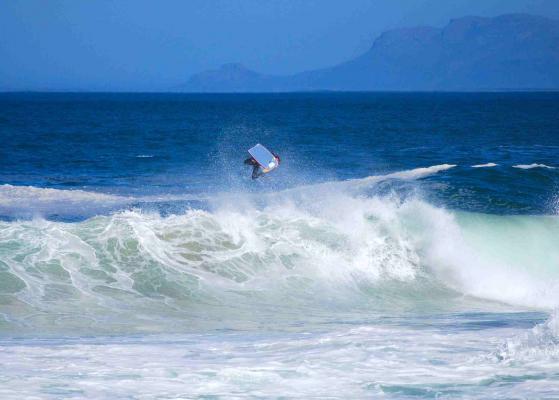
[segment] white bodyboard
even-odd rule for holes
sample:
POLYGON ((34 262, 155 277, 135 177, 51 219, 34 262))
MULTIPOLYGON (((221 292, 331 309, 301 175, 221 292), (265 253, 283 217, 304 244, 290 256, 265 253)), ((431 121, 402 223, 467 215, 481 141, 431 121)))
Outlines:
POLYGON ((267 148, 260 144, 256 144, 256 145, 248 150, 249 154, 255 159, 262 168, 265 173, 275 169, 278 165, 277 159, 275 157, 267 148))

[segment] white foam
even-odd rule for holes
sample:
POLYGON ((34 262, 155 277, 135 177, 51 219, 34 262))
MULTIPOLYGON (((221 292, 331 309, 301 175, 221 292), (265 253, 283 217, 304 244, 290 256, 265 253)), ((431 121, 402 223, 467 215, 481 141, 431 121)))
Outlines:
POLYGON ((508 364, 515 363, 554 360, 559 360, 559 311, 555 310, 546 322, 537 325, 529 331, 508 339, 504 342, 494 354, 498 360, 508 364))
POLYGON ((522 164, 514 165, 513 168, 524 169, 542 168, 549 169, 556 169, 556 167, 550 166, 543 164, 533 163, 531 164, 522 164))
POLYGON ((348 180, 347 182, 358 183, 364 183, 377 182, 383 180, 391 179, 410 180, 415 180, 424 178, 456 167, 456 164, 441 164, 428 167, 422 167, 409 170, 402 171, 391 173, 384 175, 372 176, 365 178, 348 180))
POLYGON ((556 374, 559 363, 549 358, 516 359, 513 363, 485 355, 491 353, 503 335, 521 334, 522 330, 499 327, 476 329, 450 329, 444 322, 455 324, 474 322, 455 314, 445 322, 423 313, 420 317, 409 316, 399 319, 391 315, 387 322, 343 325, 326 324, 314 330, 307 326, 304 333, 282 331, 270 333, 265 330, 232 332, 223 330, 194 334, 48 340, 13 340, 0 349, 0 356, 3 364, 1 393, 3 399, 56 399, 71 397, 98 399, 270 398, 323 398, 332 399, 365 398, 399 399, 408 398, 451 398, 486 399, 521 398, 554 398, 559 389, 556 374))
POLYGON ((470 167, 475 168, 486 168, 498 166, 498 164, 490 162, 491 163, 481 164, 473 165, 470 167))

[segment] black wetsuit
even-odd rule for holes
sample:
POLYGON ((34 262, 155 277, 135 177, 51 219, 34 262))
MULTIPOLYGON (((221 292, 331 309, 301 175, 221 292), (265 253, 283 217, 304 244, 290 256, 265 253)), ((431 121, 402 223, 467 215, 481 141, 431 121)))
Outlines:
POLYGON ((244 164, 253 166, 252 175, 252 179, 256 179, 262 175, 263 175, 263 171, 262 171, 261 167, 255 159, 251 157, 250 157, 245 160, 244 159, 244 164))

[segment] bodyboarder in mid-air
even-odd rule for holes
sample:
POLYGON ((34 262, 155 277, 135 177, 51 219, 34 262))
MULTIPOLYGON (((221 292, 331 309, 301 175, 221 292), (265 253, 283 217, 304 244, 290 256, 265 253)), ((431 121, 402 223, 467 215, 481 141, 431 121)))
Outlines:
MULTIPOLYGON (((245 165, 250 165, 253 167, 252 174, 252 178, 253 180, 258 178, 264 174, 276 168, 280 163, 280 158, 277 154, 273 152, 267 153, 273 155, 273 160, 269 163, 267 167, 264 167, 252 156, 243 161, 245 165)), ((261 146, 260 144, 256 146, 261 146)))

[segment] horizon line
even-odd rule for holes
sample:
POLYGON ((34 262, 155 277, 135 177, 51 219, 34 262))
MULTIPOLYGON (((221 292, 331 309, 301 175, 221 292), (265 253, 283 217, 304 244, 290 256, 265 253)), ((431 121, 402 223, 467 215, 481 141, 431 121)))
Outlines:
POLYGON ((234 95, 257 94, 296 94, 347 93, 505 93, 550 92, 559 92, 559 87, 556 88, 496 88, 474 89, 398 89, 372 90, 331 90, 327 89, 307 90, 283 91, 194 91, 160 90, 149 91, 139 90, 116 90, 112 91, 102 90, 0 90, 0 94, 174 94, 197 95, 234 95))

